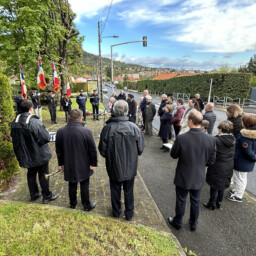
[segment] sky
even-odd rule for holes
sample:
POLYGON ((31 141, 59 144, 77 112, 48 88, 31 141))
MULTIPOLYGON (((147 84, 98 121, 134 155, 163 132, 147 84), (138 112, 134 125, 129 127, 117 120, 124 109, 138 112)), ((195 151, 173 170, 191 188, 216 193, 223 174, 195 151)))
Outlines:
POLYGON ((143 47, 142 42, 123 45, 113 47, 113 59, 124 62, 152 67, 164 67, 180 69, 196 69, 207 70, 218 69, 227 65, 231 68, 236 68, 249 62, 250 57, 256 54, 256 0, 250 0, 85 0, 69 0, 72 9, 76 14, 75 24, 81 35, 85 37, 82 49, 95 55, 99 55, 98 36, 98 22, 100 20, 102 41, 101 46, 102 56, 110 58, 111 45, 127 42, 141 40, 143 36, 147 36, 148 43, 147 47, 143 47), (118 34, 119 38, 107 37, 118 34))

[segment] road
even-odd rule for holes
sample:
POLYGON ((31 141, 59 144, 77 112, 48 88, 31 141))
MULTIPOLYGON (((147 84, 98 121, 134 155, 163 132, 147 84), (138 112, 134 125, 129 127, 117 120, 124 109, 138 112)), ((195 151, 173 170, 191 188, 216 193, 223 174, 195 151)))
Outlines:
MULTIPOLYGON (((256 165, 254 171, 248 174, 248 181, 246 191, 250 193, 255 196, 256 196, 256 165)), ((217 135, 218 131, 217 127, 219 123, 220 122, 227 119, 226 114, 224 111, 219 110, 215 109, 214 111, 217 117, 217 119, 214 126, 213 135, 217 135)), ((158 116, 155 116, 153 123, 153 127, 157 130, 159 130, 160 124, 160 120, 158 116)), ((126 95, 129 93, 132 93, 137 101, 140 102, 140 97, 142 97, 142 94, 140 93, 135 92, 125 91, 126 95)), ((160 98, 153 97, 152 100, 152 101, 156 106, 157 110, 159 106, 161 101, 160 98)), ((102 87, 108 89, 108 93, 105 94, 105 97, 110 97, 112 93, 112 89, 109 87, 104 86, 102 87)), ((121 90, 115 89, 115 91, 117 94, 118 95, 120 91, 121 90)), ((253 112, 252 109, 247 109, 248 112, 253 112)))

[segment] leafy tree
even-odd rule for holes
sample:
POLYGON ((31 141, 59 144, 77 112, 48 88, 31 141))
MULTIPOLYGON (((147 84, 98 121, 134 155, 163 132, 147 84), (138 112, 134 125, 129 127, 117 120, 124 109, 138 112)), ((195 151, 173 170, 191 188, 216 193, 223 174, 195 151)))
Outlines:
POLYGON ((248 71, 254 75, 256 75, 256 56, 254 53, 254 56, 250 58, 250 60, 248 64, 248 71))
POLYGON ((105 70, 106 76, 110 77, 111 79, 111 67, 106 67, 105 70))

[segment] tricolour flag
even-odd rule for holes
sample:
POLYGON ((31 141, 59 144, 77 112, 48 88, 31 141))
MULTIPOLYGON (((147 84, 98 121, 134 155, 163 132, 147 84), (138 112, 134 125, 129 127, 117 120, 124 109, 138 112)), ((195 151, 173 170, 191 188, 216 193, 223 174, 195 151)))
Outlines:
POLYGON ((42 66, 42 58, 39 57, 38 60, 38 69, 37 78, 37 82, 38 86, 42 88, 43 89, 45 88, 47 84, 46 83, 46 82, 42 66))
POLYGON ((67 89, 66 93, 68 97, 71 95, 71 90, 69 82, 69 76, 68 78, 67 85, 67 89))
POLYGON ((26 100, 27 98, 27 90, 24 77, 22 68, 22 64, 20 64, 20 83, 22 95, 23 95, 26 100))
POLYGON ((59 88, 60 90, 59 86, 60 84, 56 69, 55 64, 56 63, 52 62, 53 74, 53 87, 55 92, 58 92, 59 88))

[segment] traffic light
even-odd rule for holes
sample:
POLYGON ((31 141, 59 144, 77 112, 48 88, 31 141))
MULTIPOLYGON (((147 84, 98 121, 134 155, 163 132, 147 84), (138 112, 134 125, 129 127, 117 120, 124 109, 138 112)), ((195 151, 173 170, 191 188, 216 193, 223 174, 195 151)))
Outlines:
POLYGON ((143 47, 147 47, 147 36, 143 36, 143 47))

